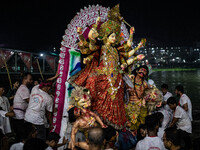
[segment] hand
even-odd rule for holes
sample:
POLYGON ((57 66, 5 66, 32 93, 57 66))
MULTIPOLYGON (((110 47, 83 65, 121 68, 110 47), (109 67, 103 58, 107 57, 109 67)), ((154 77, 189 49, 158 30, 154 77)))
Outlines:
POLYGON ((62 144, 64 144, 64 145, 68 143, 68 139, 65 139, 65 135, 63 138, 62 144))
POLYGON ((83 59, 83 64, 86 64, 91 60, 87 57, 83 59))
POLYGON ((93 40, 99 36, 99 35, 96 29, 93 28, 89 31, 88 38, 93 40))
POLYGON ((127 64, 122 64, 121 66, 122 70, 126 70, 125 69, 127 66, 127 64))
POLYGON ((82 28, 81 27, 77 27, 77 32, 78 34, 82 34, 82 28))
POLYGON ((133 34, 135 32, 135 28, 133 27, 131 27, 130 30, 130 34, 133 34))
POLYGON ((137 60, 139 61, 143 59, 144 59, 145 56, 142 54, 138 55, 137 56, 137 60))
POLYGON ((104 124, 103 123, 102 128, 107 128, 108 126, 104 124))

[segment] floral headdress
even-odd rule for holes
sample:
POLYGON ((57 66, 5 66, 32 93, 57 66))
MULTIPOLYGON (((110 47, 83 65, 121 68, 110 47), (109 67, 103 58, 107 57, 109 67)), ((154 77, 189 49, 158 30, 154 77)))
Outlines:
POLYGON ((111 9, 108 13, 108 20, 102 24, 100 28, 98 34, 99 32, 99 36, 105 43, 105 41, 110 34, 115 33, 116 35, 116 44, 119 44, 122 39, 124 39, 120 36, 121 34, 121 19, 122 17, 120 16, 119 9, 119 5, 117 5, 111 9))

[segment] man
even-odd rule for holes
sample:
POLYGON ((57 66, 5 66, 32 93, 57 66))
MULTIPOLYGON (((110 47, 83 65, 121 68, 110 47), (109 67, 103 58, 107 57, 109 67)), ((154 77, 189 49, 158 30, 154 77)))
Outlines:
POLYGON ((30 96, 30 92, 28 88, 31 84, 32 82, 32 75, 29 73, 25 73, 23 76, 22 84, 21 85, 18 89, 15 95, 13 103, 13 110, 15 114, 15 116, 13 120, 14 128, 14 130, 16 134, 16 138, 17 142, 21 141, 21 134, 23 129, 24 121, 24 117, 26 110, 27 109, 30 96))
POLYGON ((11 130, 9 118, 5 117, 5 114, 9 111, 10 107, 10 105, 8 99, 4 96, 3 95, 5 91, 3 86, 0 85, 0 108, 1 112, 0 119, 0 129, 2 130, 3 134, 5 134, 11 132, 11 130))
POLYGON ((52 115, 53 101, 51 97, 48 93, 48 92, 51 88, 52 82, 50 81, 44 81, 39 84, 41 85, 36 85, 32 90, 30 97, 30 101, 27 109, 25 115, 25 121, 29 122, 33 124, 34 124, 38 131, 37 139, 38 138, 39 138, 45 141, 46 139, 46 130, 44 125, 45 121, 44 119, 45 117, 46 112, 47 114, 50 126, 51 129, 52 127, 52 115))
POLYGON ((182 107, 178 106, 177 105, 176 99, 174 97, 170 97, 167 101, 168 106, 169 104, 170 109, 172 109, 174 113, 173 119, 169 127, 171 127, 175 126, 176 123, 177 129, 179 129, 182 137, 185 143, 185 147, 189 149, 192 147, 191 138, 190 140, 190 135, 192 132, 192 126, 191 121, 188 115, 184 109, 182 107))
POLYGON ((179 131, 175 128, 172 127, 170 128, 165 129, 165 132, 163 136, 163 140, 165 148, 169 149, 170 150, 179 150, 181 149, 180 142, 181 144, 181 139, 179 131))
POLYGON ((22 141, 21 141, 18 143, 13 144, 10 148, 10 150, 23 150, 24 143, 29 139, 34 138, 36 138, 37 132, 36 128, 30 123, 25 123, 24 127, 23 128, 23 132, 21 133, 22 135, 22 141))
POLYGON ((51 150, 56 149, 61 146, 65 145, 68 141, 67 138, 66 140, 64 136, 63 139, 62 143, 58 144, 60 137, 60 135, 55 132, 51 132, 48 136, 46 142, 46 144, 49 146, 44 150, 51 150))
POLYGON ((184 93, 184 87, 182 85, 178 85, 177 87, 176 85, 175 92, 177 96, 180 96, 179 103, 179 104, 187 113, 191 121, 193 120, 192 117, 192 106, 191 101, 187 95, 185 94, 184 93))
POLYGON ((14 97, 19 86, 19 81, 17 80, 15 80, 13 84, 13 88, 9 90, 6 96, 8 99, 10 103, 10 106, 13 106, 13 103, 14 97))
POLYGON ((139 141, 136 146, 136 150, 145 150, 156 149, 161 150, 165 149, 162 141, 157 135, 157 134, 159 127, 159 120, 157 118, 157 114, 153 114, 148 116, 145 118, 145 120, 147 126, 147 130, 148 136, 147 136, 142 140, 139 141))
POLYGON ((172 93, 171 94, 168 90, 168 85, 164 83, 164 84, 161 85, 161 90, 163 94, 163 103, 161 104, 163 104, 165 109, 171 111, 171 110, 167 104, 167 100, 168 98, 173 96, 172 93))

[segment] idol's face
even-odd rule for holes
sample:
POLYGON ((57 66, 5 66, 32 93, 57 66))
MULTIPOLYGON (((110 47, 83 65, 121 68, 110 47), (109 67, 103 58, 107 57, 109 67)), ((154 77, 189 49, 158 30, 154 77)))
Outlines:
POLYGON ((117 34, 113 33, 108 37, 108 41, 110 44, 114 44, 116 41, 116 35, 117 34))
POLYGON ((144 68, 140 68, 138 71, 138 75, 142 78, 144 78, 147 74, 147 70, 144 68))

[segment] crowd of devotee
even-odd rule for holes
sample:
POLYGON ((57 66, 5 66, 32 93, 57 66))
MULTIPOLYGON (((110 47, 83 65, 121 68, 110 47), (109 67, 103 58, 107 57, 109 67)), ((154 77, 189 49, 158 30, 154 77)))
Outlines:
POLYGON ((98 116, 94 113, 91 112, 90 115, 95 117, 97 124, 95 126, 93 121, 88 121, 87 114, 85 114, 85 117, 79 117, 85 113, 85 112, 75 107, 69 109, 69 122, 71 125, 71 131, 67 137, 67 135, 59 142, 60 137, 58 133, 52 132, 53 127, 52 124, 52 119, 54 90, 53 83, 58 76, 58 75, 43 81, 33 82, 33 76, 29 73, 25 73, 21 81, 17 80, 13 83, 13 88, 5 92, 4 87, 0 85, 0 107, 1 147, 2 150, 43 149, 55 149, 64 145, 65 145, 65 149, 70 149, 70 144, 72 132, 75 136, 75 144, 73 149, 108 149, 106 150, 115 149, 134 149, 138 150, 153 149, 171 149, 169 150, 178 149, 195 149, 191 140, 192 126, 192 105, 190 99, 184 92, 184 88, 181 84, 174 87, 174 91, 168 91, 168 85, 164 84, 159 88, 163 95, 162 105, 158 106, 153 112, 145 117, 145 124, 140 124, 136 132, 133 132, 125 127, 121 130, 117 130, 109 125, 105 125, 102 121, 98 121, 98 116), (88 132, 82 132, 77 130, 83 126, 88 126, 88 132), (72 127, 75 123, 77 125, 76 132, 72 127), (175 93, 173 96, 172 92, 175 93))

